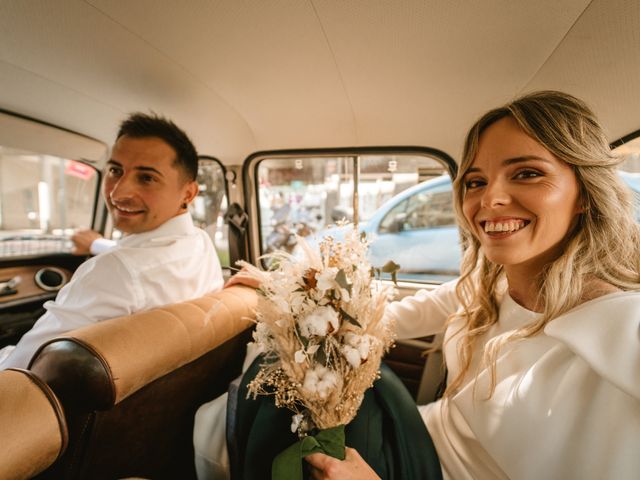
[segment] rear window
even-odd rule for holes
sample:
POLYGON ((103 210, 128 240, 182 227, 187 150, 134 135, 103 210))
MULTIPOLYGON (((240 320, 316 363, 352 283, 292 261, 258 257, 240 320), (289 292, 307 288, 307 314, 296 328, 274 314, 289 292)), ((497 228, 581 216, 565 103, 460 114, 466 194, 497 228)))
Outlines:
POLYGON ((258 193, 257 200, 261 254, 284 250, 295 255, 299 253, 298 238, 303 237, 314 249, 322 237, 331 236, 338 240, 343 238, 345 229, 336 224, 341 221, 354 222, 354 197, 356 181, 358 197, 357 206, 359 230, 365 233, 370 241, 369 257, 373 267, 381 267, 390 260, 400 265, 399 280, 440 282, 454 278, 459 274, 460 251, 458 232, 454 215, 451 183, 447 164, 441 159, 427 154, 407 153, 355 153, 351 155, 308 155, 264 156, 255 162, 253 172, 258 193))

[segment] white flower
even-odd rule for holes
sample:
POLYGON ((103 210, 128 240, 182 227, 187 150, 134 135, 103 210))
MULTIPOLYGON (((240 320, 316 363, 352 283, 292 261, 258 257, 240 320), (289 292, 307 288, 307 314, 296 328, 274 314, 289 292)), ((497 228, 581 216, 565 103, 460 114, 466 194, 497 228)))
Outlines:
POLYGON ((301 334, 305 337, 308 337, 312 335, 325 336, 332 331, 338 330, 339 326, 339 318, 337 313, 332 307, 326 306, 321 306, 312 311, 310 314, 298 320, 301 334))
POLYGON ((347 361, 352 367, 354 369, 358 368, 361 363, 361 357, 359 351, 353 347, 349 345, 343 345, 339 348, 347 361))
POLYGON ((319 291, 323 293, 327 290, 331 289, 334 285, 336 276, 339 270, 338 268, 334 267, 328 267, 323 270, 317 273, 315 277, 317 282, 316 286, 319 291))
POLYGON ((278 308, 281 312, 286 312, 286 313, 290 312, 290 305, 288 301, 284 298, 277 296, 273 296, 272 299, 273 303, 275 303, 278 308))
POLYGON ((296 414, 292 416, 291 431, 293 434, 297 431, 304 416, 301 414, 296 414))
POLYGON ((272 340, 272 336, 271 331, 269 327, 266 323, 262 322, 258 322, 256 325, 256 329, 253 333, 253 338, 257 344, 261 351, 268 350, 272 340))
POLYGON ((362 361, 366 360, 368 358, 372 344, 376 342, 375 338, 368 334, 362 335, 358 335, 352 332, 347 332, 343 337, 343 345, 341 345, 340 350, 350 364, 354 369, 359 367, 362 361))
POLYGON ((320 345, 310 345, 306 350, 302 349, 296 351, 294 355, 294 359, 296 363, 303 363, 307 355, 312 355, 318 350, 319 346, 320 345))
POLYGON ((347 303, 351 301, 350 295, 347 289, 344 288, 340 288, 340 292, 341 300, 346 303, 347 303))
POLYGON ((306 372, 303 384, 304 389, 310 392, 315 393, 321 398, 326 398, 330 392, 332 390, 338 385, 338 375, 333 371, 321 365, 317 365, 312 369, 310 369, 306 372))

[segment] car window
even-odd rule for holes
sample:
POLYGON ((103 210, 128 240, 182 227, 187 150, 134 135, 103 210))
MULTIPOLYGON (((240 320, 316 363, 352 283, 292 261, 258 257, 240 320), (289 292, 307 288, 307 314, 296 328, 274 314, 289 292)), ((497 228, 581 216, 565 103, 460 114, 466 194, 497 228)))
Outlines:
POLYGON ((340 221, 354 222, 354 186, 357 178, 357 206, 359 230, 365 233, 371 241, 370 256, 373 266, 380 267, 391 259, 401 266, 399 277, 419 281, 434 280, 433 275, 444 271, 455 276, 459 268, 459 253, 458 236, 453 210, 450 180, 443 181, 449 170, 443 161, 428 155, 394 153, 389 154, 319 155, 295 155, 260 158, 255 167, 255 180, 258 192, 258 227, 261 239, 260 254, 283 250, 296 255, 299 251, 298 238, 303 237, 314 248, 323 236, 331 236, 340 241, 345 230, 336 224, 340 221), (430 263, 429 255, 421 255, 426 261, 418 265, 405 256, 408 251, 418 254, 420 239, 408 239, 411 245, 403 243, 404 239, 389 243, 380 233, 401 231, 423 231, 450 253, 441 256, 443 260, 430 263), (426 190, 402 199, 410 189, 429 181, 437 183, 426 190), (429 230, 449 227, 450 231, 436 237, 429 230))
POLYGON ((400 231, 403 227, 407 218, 407 211, 409 204, 409 199, 401 201, 397 206, 393 207, 380 223, 379 233, 387 233, 400 231))
POLYGON ((69 252, 71 247, 69 238, 75 229, 84 229, 91 228, 100 178, 100 174, 93 166, 74 160, 0 146, 0 257, 30 256, 51 253, 69 252))
POLYGON ((451 184, 447 183, 446 185, 423 191, 417 192, 399 205, 393 208, 381 222, 379 232, 384 233, 425 229, 448 226, 455 227, 456 223, 452 195, 451 184))
POLYGON ((199 167, 197 179, 199 190, 198 194, 190 206, 190 210, 195 225, 205 230, 214 243, 222 267, 229 267, 228 227, 223 220, 228 204, 224 169, 218 160, 208 157, 204 157, 199 159, 199 167))
POLYGON ((614 154, 620 158, 621 162, 619 166, 620 175, 623 180, 630 188, 633 194, 636 212, 636 218, 640 223, 640 135, 635 138, 628 139, 612 150, 614 154))

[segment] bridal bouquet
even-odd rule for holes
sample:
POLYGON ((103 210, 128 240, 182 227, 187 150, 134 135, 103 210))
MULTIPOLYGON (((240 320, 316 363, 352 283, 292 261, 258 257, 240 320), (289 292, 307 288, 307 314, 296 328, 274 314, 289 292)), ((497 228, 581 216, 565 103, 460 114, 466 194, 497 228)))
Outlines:
POLYGON ((368 241, 353 228, 347 233, 345 240, 340 242, 328 237, 321 241, 319 255, 302 238, 298 241, 304 252, 304 258, 297 258, 285 252, 277 252, 268 256, 271 266, 266 272, 244 262, 247 273, 260 283, 254 340, 263 354, 264 361, 258 374, 248 385, 250 395, 274 395, 276 407, 285 407, 292 412, 291 430, 298 433, 300 442, 284 452, 274 461, 273 476, 278 479, 278 462, 288 470, 287 463, 301 463, 300 458, 314 451, 323 451, 338 458, 344 458, 344 428, 356 415, 366 391, 378 377, 381 357, 393 342, 393 328, 382 314, 392 290, 378 282, 366 257, 368 241))

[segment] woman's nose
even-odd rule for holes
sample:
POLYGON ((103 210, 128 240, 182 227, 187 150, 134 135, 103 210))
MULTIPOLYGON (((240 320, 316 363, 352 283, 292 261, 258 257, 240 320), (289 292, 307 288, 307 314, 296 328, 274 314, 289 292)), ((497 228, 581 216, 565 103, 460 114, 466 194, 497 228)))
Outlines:
POLYGON ((489 182, 485 187, 481 201, 484 208, 493 208, 497 206, 510 204, 511 200, 511 196, 503 181, 499 180, 489 182))

